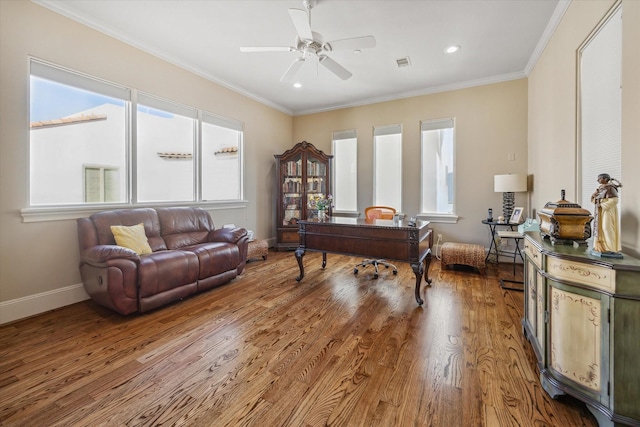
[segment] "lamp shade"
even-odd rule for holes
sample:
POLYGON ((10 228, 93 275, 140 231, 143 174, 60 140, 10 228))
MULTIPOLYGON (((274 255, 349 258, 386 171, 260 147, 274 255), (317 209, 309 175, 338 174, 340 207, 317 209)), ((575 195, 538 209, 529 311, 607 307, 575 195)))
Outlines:
POLYGON ((506 174, 504 175, 494 175, 494 192, 527 192, 527 174, 506 174))

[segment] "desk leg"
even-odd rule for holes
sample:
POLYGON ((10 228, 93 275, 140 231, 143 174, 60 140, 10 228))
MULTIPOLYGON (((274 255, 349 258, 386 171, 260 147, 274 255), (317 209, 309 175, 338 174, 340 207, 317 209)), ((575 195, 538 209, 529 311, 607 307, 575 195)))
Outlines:
POLYGON ((305 254, 305 249, 299 247, 295 252, 295 256, 299 266, 300 273, 298 277, 296 277, 297 282, 301 281, 304 276, 304 272, 303 261, 302 259, 305 254))
POLYGON ((412 270, 413 270, 416 277, 415 296, 418 305, 423 305, 424 301, 420 298, 420 287, 423 276, 427 284, 431 284, 432 280, 428 278, 428 272, 430 265, 432 256, 430 250, 424 261, 424 269, 423 267, 423 263, 411 263, 412 270))
POLYGON ((326 266, 327 255, 326 252, 323 252, 322 255, 323 259, 322 264, 322 268, 323 270, 326 266))
POLYGON ((420 287, 424 271, 422 263, 411 263, 412 270, 413 270, 416 278, 415 293, 415 297, 418 305, 422 305, 424 302, 420 296, 420 287))

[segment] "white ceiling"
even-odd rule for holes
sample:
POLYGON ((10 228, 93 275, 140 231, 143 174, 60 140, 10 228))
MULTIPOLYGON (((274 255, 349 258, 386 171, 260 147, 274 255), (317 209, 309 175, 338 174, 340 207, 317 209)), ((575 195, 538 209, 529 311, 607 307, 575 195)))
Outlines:
POLYGON ((354 75, 344 82, 313 60, 305 63, 296 78, 303 86, 297 89, 279 80, 299 53, 294 52, 240 53, 240 46, 294 46, 296 31, 288 12, 289 8, 304 9, 302 0, 54 0, 33 0, 37 3, 289 114, 297 115, 520 78, 527 76, 568 5, 568 0, 319 0, 311 12, 311 27, 328 41, 370 35, 375 37, 378 46, 356 55, 350 51, 335 51, 328 54, 354 75), (458 54, 446 55, 443 50, 450 45, 461 45, 458 54), (395 60, 409 56, 411 67, 399 68, 395 60))

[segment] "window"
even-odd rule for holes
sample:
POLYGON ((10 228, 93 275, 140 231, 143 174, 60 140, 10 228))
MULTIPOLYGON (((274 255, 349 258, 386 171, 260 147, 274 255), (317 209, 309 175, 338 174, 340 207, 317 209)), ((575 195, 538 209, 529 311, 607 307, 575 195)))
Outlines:
POLYGON ((115 168, 96 166, 85 166, 84 171, 85 192, 84 201, 88 203, 117 202, 120 200, 119 184, 120 180, 119 170, 115 168))
POLYGON ((357 212, 357 135, 355 130, 349 131, 334 132, 332 139, 333 167, 334 174, 333 181, 333 192, 335 211, 357 212))
POLYGON ((401 212, 402 200, 402 130, 400 125, 392 125, 388 126, 374 127, 374 196, 373 201, 374 205, 392 207, 401 212))
POLYGON ((203 114, 202 123, 202 200, 209 201, 237 200, 242 197, 242 164, 241 160, 243 129, 240 123, 234 122, 208 114, 203 114))
MULTIPOLYGON (((129 106, 130 90, 32 61, 30 83, 30 206, 94 203, 86 199, 94 197, 85 193, 85 165, 106 164, 116 169, 126 170, 127 156, 127 111, 129 106)), ((126 180, 122 179, 114 203, 127 201, 126 180)))
POLYGON ((454 132, 454 121, 451 117, 446 119, 423 121, 421 123, 421 213, 428 214, 454 214, 455 191, 454 178, 455 149, 454 132))
POLYGON ((194 186, 194 156, 196 116, 196 110, 139 93, 137 111, 137 141, 136 145, 137 183, 137 200, 141 202, 160 202, 191 201, 195 199, 194 186))
POLYGON ((237 121, 221 118, 205 112, 38 61, 30 60, 30 207, 94 204, 129 204, 161 202, 204 202, 237 201, 243 198, 242 155, 243 125, 237 121))
MULTIPOLYGON (((580 80, 580 132, 578 156, 579 173, 578 186, 579 202, 582 207, 593 212, 595 206, 591 201, 591 196, 598 185, 597 178, 599 174, 606 173, 624 183, 622 175, 622 93, 621 88, 622 66, 622 33, 621 6, 617 6, 579 50, 578 64, 580 80)), ((620 205, 624 192, 619 192, 620 205)), ((619 206, 618 211, 620 215, 622 210, 619 206)))

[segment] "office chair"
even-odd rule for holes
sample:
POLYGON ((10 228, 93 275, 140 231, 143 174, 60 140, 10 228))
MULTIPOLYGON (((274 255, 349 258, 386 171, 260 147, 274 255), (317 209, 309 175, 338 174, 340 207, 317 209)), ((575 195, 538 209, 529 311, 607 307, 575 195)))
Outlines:
MULTIPOLYGON (((396 211, 394 208, 383 206, 373 206, 365 208, 365 219, 392 219, 396 211)), ((359 273, 359 267, 363 268, 369 265, 373 265, 375 270, 373 278, 378 279, 378 266, 381 265, 386 268, 393 267, 393 274, 396 275, 398 271, 396 266, 387 262, 383 259, 365 259, 354 267, 354 274, 359 273)))

